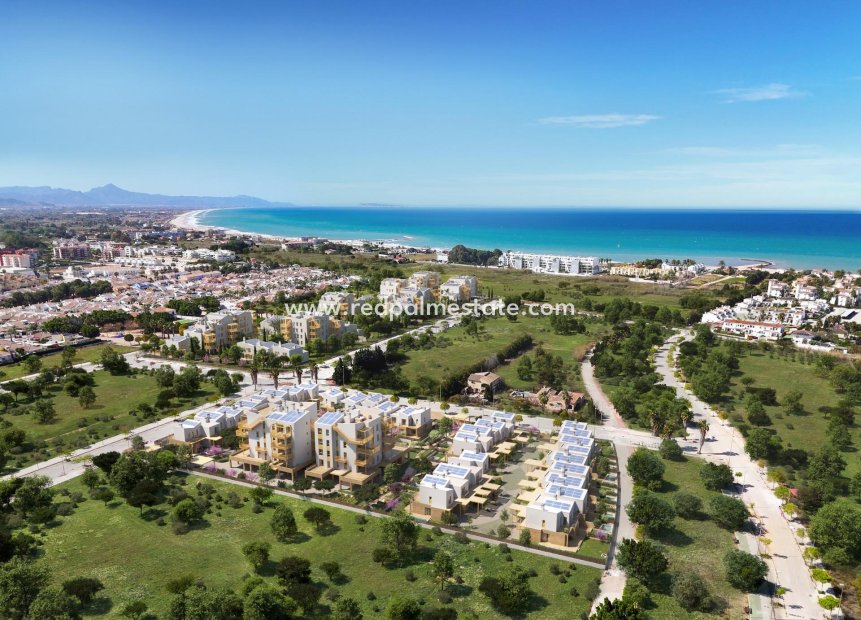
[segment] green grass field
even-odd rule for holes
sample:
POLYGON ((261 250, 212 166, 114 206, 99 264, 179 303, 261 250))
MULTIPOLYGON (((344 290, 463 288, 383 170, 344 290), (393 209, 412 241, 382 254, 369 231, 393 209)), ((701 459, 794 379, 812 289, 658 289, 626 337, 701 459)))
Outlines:
POLYGON ((484 294, 493 292, 494 297, 514 296, 539 289, 544 289, 547 302, 575 302, 582 293, 587 293, 593 302, 606 302, 615 297, 627 297, 642 303, 673 308, 679 307, 679 297, 687 292, 682 289, 672 289, 665 285, 630 282, 623 278, 607 277, 578 277, 545 275, 522 271, 453 265, 435 265, 409 264, 402 267, 405 272, 421 271, 431 269, 441 272, 443 281, 449 277, 460 275, 473 275, 477 277, 480 291, 484 294))
MULTIPOLYGON (((99 362, 102 351, 109 346, 119 353, 125 353, 135 349, 131 347, 119 346, 114 344, 103 343, 84 347, 76 348, 76 356, 74 362, 76 364, 87 362, 99 362)), ((0 381, 5 381, 19 378, 31 374, 21 362, 4 366, 0 366, 0 371, 6 375, 0 375, 0 381)), ((40 357, 43 365, 43 369, 56 367, 61 362, 61 353, 58 352, 40 357)))
MULTIPOLYGON (((465 327, 457 326, 441 334, 450 342, 450 346, 409 351, 402 369, 405 377, 412 382, 423 375, 438 380, 448 374, 482 361, 502 349, 521 335, 527 333, 532 334, 536 346, 540 344, 548 352, 561 356, 566 363, 573 367, 575 353, 588 343, 597 340, 597 334, 603 327, 598 323, 587 323, 587 333, 567 336, 555 334, 550 327, 549 319, 545 317, 519 317, 516 322, 500 317, 486 319, 480 323, 482 330, 477 337, 467 335, 465 327)), ((534 381, 521 381, 516 374, 516 361, 499 366, 495 371, 502 376, 508 386, 517 389, 525 389, 535 387, 534 381)), ((535 354, 525 353, 530 356, 535 354)))
MULTIPOLYGON (((16 429, 24 430, 30 443, 46 442, 49 446, 45 450, 40 449, 14 457, 19 467, 48 458, 62 452, 91 444, 100 439, 126 432, 147 422, 139 417, 130 415, 131 410, 144 403, 153 405, 160 388, 153 377, 143 374, 113 376, 104 371, 95 371, 95 382, 96 403, 88 409, 82 408, 77 399, 68 395, 59 385, 50 387, 46 395, 53 401, 56 413, 55 421, 48 424, 39 423, 32 414, 3 416, 16 429)), ((172 410, 180 411, 201 404, 217 392, 211 383, 202 383, 198 394, 191 398, 173 399, 174 406, 172 410)), ((170 413, 165 412, 158 417, 164 417, 170 413)))
MULTIPOLYGON (((826 443, 828 421, 822 408, 834 407, 841 400, 827 379, 816 374, 813 365, 794 360, 790 357, 756 351, 750 351, 739 358, 740 373, 732 378, 732 394, 724 401, 734 408, 734 412, 746 417, 744 403, 744 387, 740 381, 745 376, 754 378, 753 387, 772 388, 776 391, 778 403, 782 402, 783 395, 793 390, 798 390, 803 394, 802 401, 805 412, 801 415, 788 415, 782 406, 765 406, 772 421, 770 428, 776 431, 783 441, 784 446, 814 451, 826 443)), ((843 454, 847 464, 845 474, 850 477, 861 469, 861 463, 857 457, 857 452, 843 454)), ((850 429, 855 447, 861 446, 861 428, 857 423, 850 429)))
MULTIPOLYGON (((416 559, 408 566, 388 569, 371 561, 371 552, 380 542, 379 520, 372 518, 363 526, 357 523, 355 513, 329 508, 336 532, 321 536, 300 516, 310 504, 297 499, 276 496, 271 503, 286 502, 293 510, 303 534, 297 543, 283 544, 274 541, 269 525, 273 507, 254 515, 248 503, 237 509, 224 505, 206 516, 206 523, 183 535, 173 535, 170 525, 158 526, 155 519, 140 518, 138 509, 116 501, 107 508, 99 501, 87 500, 59 526, 46 531, 43 548, 43 561, 51 568, 57 582, 75 576, 95 576, 105 584, 103 617, 119 617, 119 611, 127 602, 141 598, 158 617, 164 616, 172 596, 165 589, 166 582, 186 574, 202 580, 209 586, 222 586, 237 589, 250 570, 240 550, 243 544, 253 541, 271 542, 270 566, 263 568, 265 579, 275 582, 272 563, 287 555, 299 555, 312 561, 313 581, 337 588, 341 595, 355 598, 363 608, 364 618, 383 618, 387 601, 394 594, 408 595, 435 605, 438 589, 430 574, 430 561, 438 548, 448 550, 455 558, 456 573, 464 583, 447 587, 454 598, 452 605, 460 611, 472 610, 481 618, 499 618, 476 588, 484 575, 501 575, 516 565, 538 572, 530 583, 538 596, 526 618, 537 620, 568 620, 589 609, 590 603, 582 596, 587 584, 601 574, 599 570, 577 565, 564 584, 548 570, 554 560, 514 550, 511 564, 497 546, 480 543, 460 544, 448 535, 436 536, 423 529, 416 559), (345 579, 333 586, 318 567, 324 561, 338 561, 345 579), (416 581, 406 581, 407 569, 414 573, 416 581), (377 597, 373 602, 367 598, 370 591, 377 597), (579 593, 576 597, 571 592, 575 586, 579 593)), ((228 483, 208 480, 222 497, 232 490, 246 496, 248 489, 228 483)), ((85 491, 78 480, 63 486, 85 491)), ((199 480, 192 476, 189 485, 199 480)))
MULTIPOLYGON (((655 608, 648 610, 649 618, 656 620, 674 620, 678 618, 706 619, 721 618, 741 618, 745 595, 731 587, 724 577, 723 558, 725 552, 733 548, 733 533, 719 527, 705 515, 700 519, 686 520, 676 516, 673 528, 652 538, 664 546, 670 561, 668 573, 693 573, 700 576, 719 605, 710 613, 691 613, 681 608, 669 592, 653 594, 652 598, 655 608)), ((666 461, 665 484, 660 494, 669 502, 676 491, 682 491, 696 495, 702 499, 705 511, 707 511, 709 498, 718 493, 706 490, 699 476, 699 470, 703 461, 693 458, 688 458, 682 462, 666 461)))

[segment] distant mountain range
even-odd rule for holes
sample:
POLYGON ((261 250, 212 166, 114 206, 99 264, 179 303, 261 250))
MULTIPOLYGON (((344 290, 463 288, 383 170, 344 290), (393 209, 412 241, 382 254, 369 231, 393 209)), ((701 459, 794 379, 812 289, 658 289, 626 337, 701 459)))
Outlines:
POLYGON ((289 203, 270 202, 256 197, 241 195, 231 197, 173 196, 128 191, 112 184, 108 184, 85 192, 45 186, 37 187, 18 186, 0 187, 0 206, 23 206, 27 205, 42 206, 97 207, 156 207, 189 208, 293 206, 289 203))

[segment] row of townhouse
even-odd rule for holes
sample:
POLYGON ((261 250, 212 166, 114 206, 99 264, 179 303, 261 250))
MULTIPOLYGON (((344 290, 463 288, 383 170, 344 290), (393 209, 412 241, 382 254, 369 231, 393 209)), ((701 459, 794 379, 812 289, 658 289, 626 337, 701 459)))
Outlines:
POLYGON ((718 324, 719 330, 723 332, 751 339, 776 340, 783 338, 784 334, 784 326, 779 323, 740 320, 736 319, 727 319, 718 324))
POLYGON ((217 412, 200 412, 191 419, 182 422, 174 435, 174 441, 192 444, 198 451, 219 442, 223 431, 234 428, 240 441, 239 451, 231 457, 231 464, 247 470, 256 470, 265 462, 283 477, 294 480, 301 475, 320 479, 335 478, 342 485, 361 485, 375 478, 386 464, 400 460, 405 452, 396 442, 401 438, 418 439, 427 435, 432 426, 430 410, 426 407, 407 406, 391 402, 388 396, 377 394, 349 393, 339 388, 320 389, 319 384, 308 382, 277 390, 269 388, 239 399, 228 408, 235 413, 218 419, 218 425, 198 425, 204 413, 214 420, 217 412))
POLYGON ((35 269, 38 258, 38 250, 32 249, 17 249, 15 250, 4 250, 0 251, 0 264, 3 268, 26 269, 35 269))
POLYGON ((507 251, 498 258, 498 267, 520 270, 526 270, 538 273, 580 275, 594 275, 602 272, 601 262, 598 257, 587 257, 533 254, 507 251))
POLYGON ((305 363, 309 358, 307 351, 297 344, 290 342, 279 343, 252 338, 236 343, 242 353, 242 360, 248 363, 252 361, 258 353, 265 352, 278 357, 291 358, 297 354, 305 363))
POLYGON ((527 461, 527 478, 518 483, 522 490, 512 508, 518 526, 530 532, 532 540, 539 543, 560 546, 569 546, 579 538, 578 534, 585 526, 585 521, 589 506, 589 490, 592 479, 592 465, 596 452, 596 445, 591 432, 585 423, 566 420, 562 425, 555 445, 546 446, 547 454, 543 461, 527 461))
POLYGON ((513 445, 507 445, 515 429, 515 415, 507 412, 493 412, 469 424, 465 424, 458 429, 453 439, 446 462, 439 463, 431 473, 424 476, 418 485, 418 491, 409 508, 411 513, 420 517, 444 522, 448 517, 468 510, 471 505, 479 509, 499 490, 500 486, 486 479, 492 461, 509 452, 513 445))

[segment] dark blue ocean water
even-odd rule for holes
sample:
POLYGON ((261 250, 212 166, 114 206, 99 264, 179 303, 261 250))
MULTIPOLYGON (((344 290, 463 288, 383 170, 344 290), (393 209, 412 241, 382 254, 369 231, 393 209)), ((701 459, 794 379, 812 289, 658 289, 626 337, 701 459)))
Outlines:
POLYGON ((861 211, 779 210, 531 208, 305 207, 221 209, 203 214, 200 223, 250 232, 286 236, 318 236, 333 239, 364 239, 397 241, 416 246, 449 247, 461 243, 469 247, 597 256, 621 260, 647 258, 691 258, 711 264, 723 259, 729 264, 741 264, 743 259, 768 259, 783 267, 861 269, 861 211))

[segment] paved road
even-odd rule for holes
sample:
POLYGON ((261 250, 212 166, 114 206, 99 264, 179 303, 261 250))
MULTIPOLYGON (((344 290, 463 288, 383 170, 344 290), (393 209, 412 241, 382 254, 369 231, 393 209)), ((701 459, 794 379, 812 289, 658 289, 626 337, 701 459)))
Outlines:
POLYGON ((593 613, 596 606, 606 598, 612 600, 622 598, 626 578, 624 571, 619 568, 616 559, 616 552, 619 541, 626 538, 635 538, 636 528, 623 508, 631 501, 634 486, 626 467, 627 459, 639 445, 656 448, 661 441, 650 433, 627 429, 624 420, 612 404, 595 378, 589 354, 581 363, 581 374, 585 388, 593 403, 604 415, 604 426, 594 428, 595 437, 614 441, 619 465, 619 487, 617 511, 618 522, 608 555, 611 563, 602 578, 599 594, 593 603, 593 613))
MULTIPOLYGON (((770 562, 771 580, 776 584, 786 589, 784 608, 774 607, 774 618, 799 618, 805 620, 822 617, 823 611, 819 606, 815 587, 802 556, 802 546, 794 532, 800 525, 786 519, 780 507, 781 503, 773 494, 762 470, 744 453, 744 439, 732 426, 721 422, 712 408, 692 394, 674 375, 668 361, 669 344, 692 338, 691 332, 685 331, 670 338, 659 350, 655 358, 656 369, 665 384, 676 389, 677 395, 690 401, 696 421, 704 418, 710 424, 709 436, 699 456, 710 461, 727 463, 735 472, 740 473, 744 491, 741 498, 751 509, 757 520, 761 522, 771 540, 772 557, 770 562)), ((691 425, 684 449, 695 456, 699 440, 699 432, 691 425)), ((764 615, 770 617, 771 600, 760 596, 764 615)))

